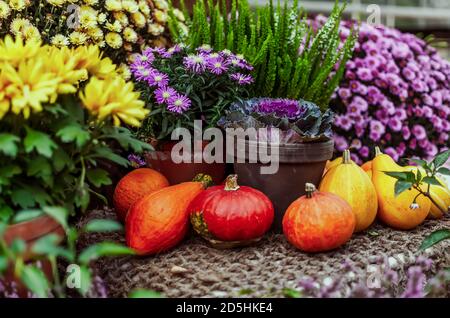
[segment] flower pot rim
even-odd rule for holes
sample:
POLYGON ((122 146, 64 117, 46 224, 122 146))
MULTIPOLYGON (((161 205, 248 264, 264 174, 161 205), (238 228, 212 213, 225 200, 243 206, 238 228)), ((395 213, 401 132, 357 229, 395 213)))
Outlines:
POLYGON ((5 232, 3 233, 3 237, 7 242, 12 240, 16 238, 20 238, 26 241, 31 241, 38 238, 50 233, 56 231, 62 227, 56 220, 51 217, 47 215, 41 215, 29 220, 14 224, 8 225, 5 232), (24 229, 29 227, 33 227, 37 229, 33 231, 24 231, 24 229))

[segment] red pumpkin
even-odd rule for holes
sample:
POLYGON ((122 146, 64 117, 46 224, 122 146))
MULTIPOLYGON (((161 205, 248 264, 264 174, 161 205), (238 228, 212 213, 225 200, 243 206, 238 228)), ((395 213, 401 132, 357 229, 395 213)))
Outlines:
POLYGON ((307 252, 320 252, 334 249, 346 243, 351 237, 355 227, 356 221, 355 216, 350 205, 343 199, 332 193, 316 191, 314 184, 306 183, 306 194, 295 201, 288 208, 283 219, 283 231, 288 241, 301 250, 307 252))
POLYGON ((126 244, 140 254, 154 254, 168 250, 172 248, 182 241, 188 230, 189 226, 189 215, 187 208, 192 200, 198 195, 211 180, 208 176, 197 177, 195 182, 186 182, 164 188, 158 191, 153 192, 137 202, 129 209, 126 219, 126 244))
POLYGON ((239 186, 237 183, 237 175, 230 175, 226 180, 225 185, 215 186, 209 188, 201 193, 193 200, 188 208, 193 226, 196 231, 205 238, 225 242, 236 242, 236 245, 242 245, 260 238, 269 230, 274 218, 274 211, 273 206, 268 197, 258 190, 245 186, 239 186))

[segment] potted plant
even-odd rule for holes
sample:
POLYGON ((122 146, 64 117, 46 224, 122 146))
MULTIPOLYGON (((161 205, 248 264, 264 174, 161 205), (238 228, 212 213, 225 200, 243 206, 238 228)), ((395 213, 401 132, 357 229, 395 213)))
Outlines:
POLYGON ((237 138, 232 149, 227 149, 234 157, 234 168, 242 183, 260 190, 268 196, 275 205, 275 227, 280 231, 282 218, 286 209, 295 199, 304 194, 304 183, 319 184, 327 160, 331 158, 333 154, 332 129, 333 113, 328 110, 322 113, 317 105, 301 100, 261 98, 256 98, 233 104, 218 124, 229 133, 229 138, 237 138), (275 163, 261 160, 262 154, 270 154, 275 163), (246 136, 233 135, 237 128, 247 132, 246 136), (260 168, 273 165, 273 171, 266 173, 260 168), (252 128, 255 134, 250 134, 252 128))
POLYGON ((8 244, 20 239, 25 243, 26 251, 30 252, 35 241, 49 234, 55 234, 57 243, 63 239, 63 230, 60 224, 65 215, 86 210, 92 197, 104 198, 98 189, 111 183, 108 172, 97 165, 101 159, 127 166, 129 162, 112 151, 110 143, 115 142, 124 148, 137 152, 151 149, 147 144, 134 139, 130 131, 120 124, 138 126, 148 112, 131 82, 127 82, 117 73, 115 65, 107 58, 103 58, 97 46, 81 46, 73 49, 44 46, 38 41, 23 42, 21 36, 14 39, 7 35, 0 43, 0 163, 0 221, 8 225, 2 232, 2 238, 8 244))
POLYGON ((243 58, 235 55, 228 51, 213 52, 207 45, 193 50, 181 45, 176 45, 170 49, 150 48, 136 56, 130 67, 138 87, 142 91, 150 112, 137 133, 140 138, 153 144, 158 150, 147 155, 147 163, 153 168, 164 174, 172 184, 190 180, 199 173, 205 173, 211 176, 215 182, 223 181, 225 174, 225 162, 208 163, 202 155, 201 160, 194 160, 194 156, 202 153, 208 142, 203 140, 203 130, 210 127, 215 127, 224 110, 232 103, 248 95, 246 87, 254 80, 248 73, 252 68, 243 58), (178 141, 172 140, 172 134, 178 128, 186 128, 192 137, 200 136, 194 140, 183 140, 183 142, 193 146, 194 151, 186 150, 189 160, 175 163, 172 157, 172 149, 178 141), (194 120, 201 125, 194 124, 194 120))

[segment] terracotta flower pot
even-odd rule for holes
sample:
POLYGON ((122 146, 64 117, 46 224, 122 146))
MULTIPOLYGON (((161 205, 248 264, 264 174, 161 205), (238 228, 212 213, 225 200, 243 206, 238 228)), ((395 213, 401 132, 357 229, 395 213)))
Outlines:
POLYGON ((295 144, 287 144, 279 146, 279 168, 277 172, 273 174, 261 174, 260 167, 267 166, 259 162, 253 163, 248 163, 249 153, 249 144, 254 147, 263 147, 263 154, 267 148, 267 143, 259 143, 256 141, 245 141, 245 157, 240 159, 236 148, 238 143, 235 143, 235 149, 234 154, 235 158, 234 165, 235 173, 238 174, 240 184, 250 186, 259 190, 266 194, 271 200, 275 209, 275 213, 274 228, 276 232, 282 232, 282 219, 287 208, 295 199, 305 194, 305 183, 312 183, 318 187, 325 167, 326 161, 332 158, 334 146, 334 142, 331 140, 326 142, 295 144), (244 163, 238 163, 238 159, 242 160, 246 159, 244 163))
MULTIPOLYGON (((32 247, 36 241, 45 236, 51 234, 56 234, 59 238, 59 242, 62 242, 65 236, 65 232, 61 225, 52 218, 46 215, 44 215, 28 221, 8 226, 2 237, 9 246, 15 239, 20 239, 26 242, 26 250, 23 256, 23 260, 30 263, 35 255, 32 251, 32 247)), ((7 285, 16 284, 16 289, 19 297, 27 297, 28 292, 26 288, 14 274, 13 266, 11 265, 6 272, 4 279, 7 285)), ((50 281, 52 277, 52 269, 50 263, 46 259, 40 260, 42 270, 50 281)))
MULTIPOLYGON (((175 146, 176 142, 164 143, 157 151, 151 151, 146 154, 146 162, 149 167, 158 171, 166 177, 171 185, 180 183, 190 181, 199 173, 203 173, 211 176, 215 184, 221 184, 225 178, 226 163, 207 163, 203 160, 199 163, 194 163, 194 153, 189 154, 191 158, 190 163, 180 162, 182 163, 176 163, 172 160, 171 153, 173 147, 175 146)), ((209 142, 207 141, 203 141, 201 146, 202 151, 209 142)))

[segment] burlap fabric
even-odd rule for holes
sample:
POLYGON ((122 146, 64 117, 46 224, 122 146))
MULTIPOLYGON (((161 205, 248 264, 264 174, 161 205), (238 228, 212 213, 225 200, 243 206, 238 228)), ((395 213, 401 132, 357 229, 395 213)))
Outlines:
MULTIPOLYGON (((332 252, 316 254, 308 254, 300 252, 290 245, 282 235, 268 234, 257 246, 227 250, 219 250, 209 247, 205 241, 191 234, 181 245, 171 251, 159 255, 146 257, 128 257, 104 258, 96 262, 93 266, 106 283, 111 297, 123 297, 136 288, 145 288, 161 292, 167 297, 234 297, 242 295, 244 289, 250 297, 281 296, 283 288, 295 288, 299 280, 307 276, 315 278, 321 281, 347 275, 344 288, 348 287, 356 281, 369 281, 374 274, 374 266, 380 258, 388 259, 390 266, 398 271, 400 277, 399 294, 406 280, 407 268, 413 264, 419 254, 418 249, 425 236, 435 230, 446 227, 450 229, 450 217, 437 221, 429 220, 413 231, 396 231, 376 223, 367 232, 355 235, 344 247, 332 252), (348 276, 348 270, 343 267, 350 262, 357 270, 348 276)), ((433 260, 432 272, 450 266, 449 242, 444 242, 428 250, 424 254, 433 260)), ((120 242, 125 242, 123 233, 83 235, 80 241, 80 248, 92 243, 106 240, 120 242)), ((115 219, 115 213, 109 209, 93 211, 80 222, 80 226, 92 219, 101 218, 115 219)))

